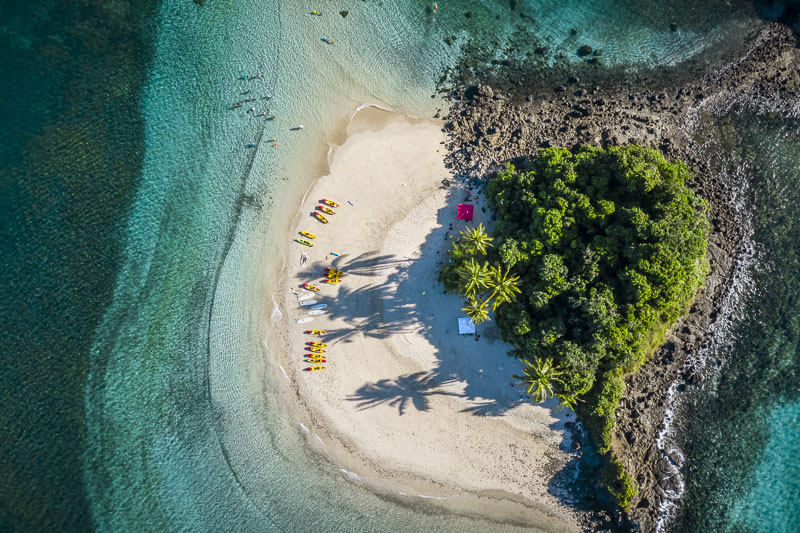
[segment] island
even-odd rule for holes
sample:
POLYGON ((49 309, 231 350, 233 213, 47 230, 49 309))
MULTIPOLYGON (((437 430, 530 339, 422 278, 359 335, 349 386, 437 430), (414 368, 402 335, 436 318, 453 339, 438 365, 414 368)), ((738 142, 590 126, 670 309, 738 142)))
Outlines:
POLYGON ((607 148, 583 147, 574 152, 560 147, 541 149, 523 169, 510 164, 488 181, 487 191, 497 219, 490 238, 481 226, 465 232, 453 242, 441 278, 446 288, 465 295, 464 310, 476 324, 489 319, 489 305, 494 312, 504 341, 514 347, 511 354, 526 364, 522 378, 533 401, 539 403, 556 396, 561 407, 576 410, 589 429, 599 452, 607 455, 603 484, 623 508, 628 508, 636 485, 612 451, 614 417, 624 392, 623 376, 635 372, 665 340, 666 334, 687 310, 708 272, 708 204, 684 185, 693 176, 683 162, 669 163, 657 151, 633 145, 607 148))

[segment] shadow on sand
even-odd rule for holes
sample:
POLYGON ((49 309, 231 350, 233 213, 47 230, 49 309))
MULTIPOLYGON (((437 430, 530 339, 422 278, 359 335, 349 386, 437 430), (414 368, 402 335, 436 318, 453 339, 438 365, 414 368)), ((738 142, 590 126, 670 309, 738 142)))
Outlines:
MULTIPOLYGON (((481 193, 450 189, 447 206, 437 212, 437 225, 426 237, 415 257, 409 258, 374 251, 352 256, 345 253, 331 260, 310 263, 297 274, 302 282, 318 283, 325 277, 325 267, 340 268, 345 274, 337 299, 315 294, 315 300, 329 304, 325 314, 334 322, 346 324, 344 328, 328 330, 322 341, 332 345, 351 342, 358 336, 381 339, 409 334, 420 336, 432 346, 436 358, 435 367, 429 372, 395 376, 361 386, 349 399, 358 403, 360 410, 384 404, 396 406, 401 413, 411 405, 422 412, 429 409, 428 397, 437 394, 460 397, 468 401, 464 411, 483 416, 499 416, 529 400, 511 373, 521 373, 522 364, 505 354, 509 348, 501 341, 494 321, 478 325, 479 340, 470 335, 458 335, 456 318, 463 316, 461 298, 454 294, 446 294, 437 279, 439 269, 446 258, 446 250, 462 229, 482 223, 487 227, 492 224, 481 193), (456 220, 455 200, 463 201, 468 198, 476 206, 474 222, 456 220), (460 382, 464 390, 458 393, 440 388, 460 382)), ((559 426, 570 420, 571 412, 552 413, 559 426)), ((555 405, 545 404, 548 409, 555 405)))
MULTIPOLYGON (((324 278, 326 267, 341 269, 345 274, 337 299, 315 293, 315 299, 327 305, 326 314, 334 323, 346 324, 343 328, 329 330, 320 340, 333 346, 354 342, 359 336, 382 339, 406 335, 420 336, 433 347, 436 362, 431 370, 395 376, 363 384, 348 397, 361 410, 387 405, 396 408, 401 416, 411 408, 425 412, 431 410, 430 399, 434 396, 447 396, 464 399, 465 407, 462 411, 478 416, 500 416, 514 408, 530 401, 521 385, 511 374, 521 374, 522 364, 506 354, 510 347, 501 341, 494 321, 478 325, 479 341, 472 335, 458 335, 457 318, 463 315, 461 297, 445 293, 437 278, 442 263, 447 260, 446 251, 461 230, 483 222, 484 226, 492 226, 482 193, 477 200, 475 191, 470 192, 468 201, 476 205, 475 220, 470 223, 456 219, 455 200, 465 201, 466 191, 451 189, 446 207, 437 212, 437 226, 427 235, 414 259, 376 251, 351 256, 345 253, 330 260, 308 263, 298 274, 300 281, 318 284, 324 278)), ((583 464, 580 454, 572 457, 568 464, 550 480, 549 491, 567 505, 580 506, 580 498, 576 497, 578 474, 583 464)), ((551 400, 542 405, 555 420, 550 428, 566 431, 561 450, 572 453, 573 441, 585 442, 570 410, 556 411, 557 401, 551 400)))

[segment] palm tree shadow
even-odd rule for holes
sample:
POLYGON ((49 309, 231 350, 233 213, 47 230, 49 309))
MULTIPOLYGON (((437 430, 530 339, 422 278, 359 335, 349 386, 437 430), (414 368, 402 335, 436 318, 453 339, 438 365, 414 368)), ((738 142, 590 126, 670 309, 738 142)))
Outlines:
POLYGON ((439 383, 431 377, 429 373, 422 371, 404 375, 394 379, 385 379, 372 383, 367 383, 361 386, 353 395, 349 396, 347 400, 359 402, 358 409, 362 410, 386 404, 392 407, 397 407, 400 416, 405 413, 407 407, 410 403, 419 411, 426 411, 430 410, 429 399, 432 395, 461 396, 457 393, 444 391, 438 388, 448 383, 439 383))
MULTIPOLYGON (((462 383, 464 392, 458 395, 470 403, 464 411, 483 416, 500 416, 528 400, 520 388, 515 388, 510 374, 517 370, 515 361, 506 356, 507 347, 501 342, 494 322, 480 325, 481 338, 477 343, 472 336, 460 336, 457 329, 457 318, 463 315, 461 297, 445 293, 437 278, 439 270, 446 260, 446 252, 458 232, 480 224, 487 225, 489 215, 478 206, 475 222, 456 220, 453 206, 449 203, 437 213, 437 224, 426 237, 420 248, 418 258, 408 259, 391 254, 372 251, 353 256, 343 254, 330 261, 321 261, 309 264, 308 280, 319 280, 327 265, 345 272, 334 306, 329 304, 328 319, 346 325, 325 335, 326 342, 348 343, 362 337, 383 339, 397 335, 412 334, 422 337, 432 347, 435 358, 434 367, 428 375, 413 374, 364 384, 351 399, 359 401, 359 410, 389 403, 403 410, 411 403, 421 410, 428 409, 428 396, 419 391, 429 390, 432 383, 462 383), (347 284, 351 278, 360 278, 358 284, 347 284), (369 283, 369 278, 381 278, 373 283, 369 283)), ((463 200, 464 191, 452 191, 450 195, 463 200)))
MULTIPOLYGON (((325 343, 351 343, 363 338, 382 339, 413 333, 413 343, 429 343, 434 358, 427 370, 380 379, 360 385, 346 400, 354 403, 359 411, 385 406, 396 409, 401 416, 413 409, 423 412, 431 411, 434 396, 457 398, 465 403, 460 412, 480 416, 499 417, 530 401, 524 389, 511 374, 522 374, 522 363, 507 355, 511 347, 502 342, 497 326, 492 322, 477 325, 480 338, 458 335, 457 317, 463 316, 461 297, 447 293, 436 279, 447 258, 446 253, 459 231, 482 224, 491 227, 490 213, 474 198, 475 192, 470 193, 470 203, 476 204, 474 222, 456 220, 456 211, 453 200, 466 201, 465 191, 451 189, 448 201, 437 214, 437 224, 427 235, 412 259, 374 250, 350 257, 345 253, 328 261, 320 261, 307 265, 304 274, 308 281, 319 281, 324 275, 324 267, 341 269, 345 274, 336 299, 325 311, 331 322, 342 325, 322 336, 325 343), (357 283, 349 284, 348 279, 358 279, 357 283)), ((542 408, 550 410, 553 418, 551 429, 560 430, 575 419, 571 411, 553 412, 551 401, 542 408)), ((575 462, 571 461, 552 481, 552 493, 563 491, 572 475, 575 462)), ((565 431, 564 445, 569 447, 570 439, 565 431)))
MULTIPOLYGON (((458 335, 457 317, 464 316, 461 296, 446 293, 436 277, 447 260, 447 251, 459 232, 478 225, 491 226, 490 214, 474 198, 473 191, 470 202, 476 204, 474 222, 457 221, 454 202, 449 201, 437 214, 437 225, 428 233, 412 259, 376 250, 355 255, 345 253, 330 260, 309 262, 301 274, 307 281, 317 283, 325 276, 325 267, 332 267, 344 271, 343 282, 339 285, 335 299, 317 294, 314 298, 328 304, 326 315, 336 327, 320 337, 322 341, 345 350, 348 343, 410 335, 415 345, 429 344, 433 357, 425 370, 399 375, 390 375, 360 385, 345 399, 354 403, 358 411, 381 407, 395 409, 401 417, 414 411, 431 412, 436 397, 459 399, 463 404, 458 411, 476 416, 499 417, 529 402, 525 389, 511 374, 523 374, 523 364, 506 354, 512 348, 502 342, 496 323, 490 322, 477 325, 480 338, 458 335)), ((574 477, 595 459, 588 446, 584 446, 550 481, 549 490, 568 506, 589 505, 574 499, 581 489, 574 477)), ((549 426, 557 431, 573 425, 574 415, 570 411, 554 412, 555 401, 542 405, 555 419, 549 426)), ((565 431, 563 450, 574 454, 569 432, 565 431)), ((464 191, 450 191, 451 200, 466 201, 464 191)), ((402 340, 397 354, 403 358, 402 340)))

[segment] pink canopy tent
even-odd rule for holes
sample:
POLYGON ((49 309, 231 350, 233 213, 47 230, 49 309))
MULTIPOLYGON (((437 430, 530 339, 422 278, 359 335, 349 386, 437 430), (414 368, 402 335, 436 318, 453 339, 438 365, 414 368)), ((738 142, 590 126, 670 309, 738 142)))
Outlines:
POLYGON ((465 220, 472 221, 473 219, 474 206, 471 204, 458 204, 457 219, 461 220, 465 220))

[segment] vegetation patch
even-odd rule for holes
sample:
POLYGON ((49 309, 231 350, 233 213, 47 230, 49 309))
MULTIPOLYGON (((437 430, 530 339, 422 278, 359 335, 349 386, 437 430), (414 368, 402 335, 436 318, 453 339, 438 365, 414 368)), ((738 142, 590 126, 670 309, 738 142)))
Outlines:
MULTIPOLYGON (((532 399, 538 403, 554 396, 565 406, 576 409, 591 431, 600 452, 609 452, 615 412, 624 393, 623 376, 638 369, 659 345, 689 305, 709 272, 706 257, 708 231, 707 204, 684 185, 693 175, 683 162, 669 163, 657 151, 637 146, 602 149, 585 147, 574 152, 560 147, 543 149, 524 169, 508 166, 489 181, 486 188, 497 220, 491 237, 481 227, 465 232, 455 241, 441 275, 445 287, 465 295, 465 310, 476 323, 489 319, 490 302, 503 339, 514 347, 512 354, 526 363, 523 376, 532 399)), ((615 490, 616 495, 631 494, 633 485, 615 490)))

